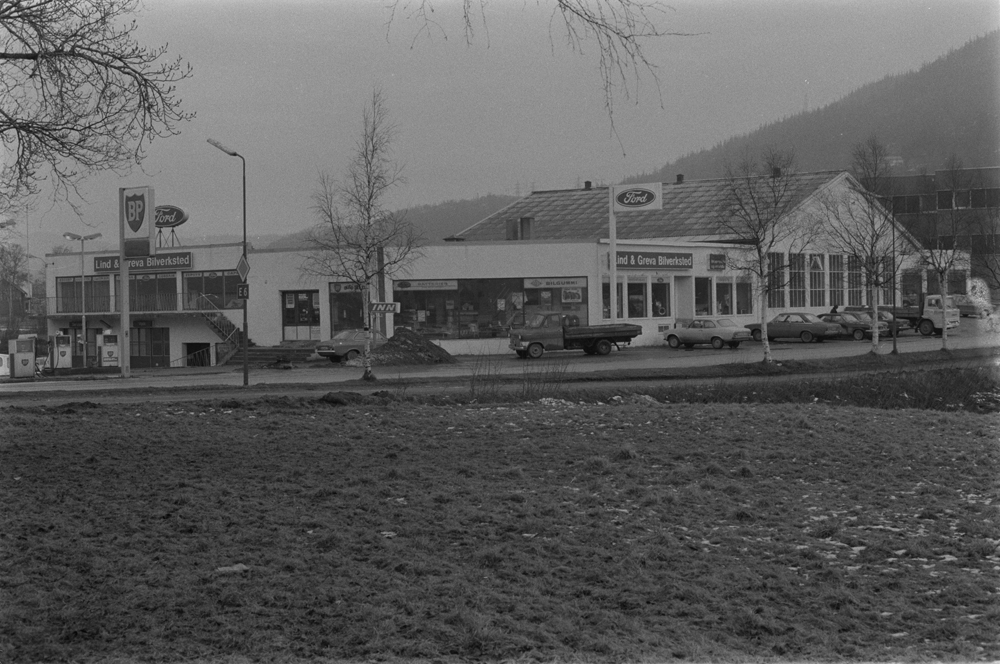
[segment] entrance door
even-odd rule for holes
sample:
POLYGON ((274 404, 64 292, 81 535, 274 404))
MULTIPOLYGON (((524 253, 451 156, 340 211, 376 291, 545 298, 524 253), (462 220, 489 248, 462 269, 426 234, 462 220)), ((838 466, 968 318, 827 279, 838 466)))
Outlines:
POLYGON ((694 278, 688 276, 676 276, 674 279, 677 310, 675 316, 676 319, 690 319, 695 317, 694 278))
POLYGON ((285 291, 281 293, 282 305, 283 340, 289 341, 300 340, 321 340, 320 321, 319 290, 312 291, 285 291))
POLYGON ((131 328, 130 341, 130 357, 131 366, 135 368, 170 367, 170 351, 169 328, 142 327, 140 328, 131 328))

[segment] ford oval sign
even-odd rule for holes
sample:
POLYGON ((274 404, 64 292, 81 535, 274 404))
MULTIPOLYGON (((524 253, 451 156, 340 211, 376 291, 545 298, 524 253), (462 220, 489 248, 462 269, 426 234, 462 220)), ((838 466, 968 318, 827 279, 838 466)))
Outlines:
POLYGON ((158 228, 173 228, 181 225, 188 220, 188 214, 178 207, 169 205, 155 207, 155 226, 158 228))
POLYGON ((656 198, 655 193, 647 189, 635 187, 628 189, 617 194, 615 199, 619 206, 630 208, 644 207, 652 203, 656 198))

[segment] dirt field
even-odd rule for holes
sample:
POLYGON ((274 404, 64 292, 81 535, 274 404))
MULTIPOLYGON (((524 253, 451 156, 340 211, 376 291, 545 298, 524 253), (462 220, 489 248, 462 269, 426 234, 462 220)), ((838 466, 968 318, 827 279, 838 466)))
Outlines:
POLYGON ((772 660, 987 661, 1000 659, 1000 521, 997 513, 1000 422, 995 414, 804 405, 667 404, 642 394, 596 401, 541 399, 521 404, 467 404, 333 395, 322 398, 107 406, 82 402, 53 408, 7 407, 0 414, 0 656, 3 662, 248 660, 289 662, 391 659, 500 661, 772 660))

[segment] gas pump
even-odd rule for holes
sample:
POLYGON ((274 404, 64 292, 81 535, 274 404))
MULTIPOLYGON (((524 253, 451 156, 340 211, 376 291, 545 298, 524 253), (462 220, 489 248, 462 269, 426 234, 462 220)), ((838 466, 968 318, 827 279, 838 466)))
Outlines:
POLYGON ((6 353, 0 353, 0 378, 9 378, 11 374, 10 355, 6 353))
POLYGON ((119 367, 119 359, 118 334, 103 333, 97 335, 97 348, 99 356, 99 362, 102 367, 119 367))
POLYGON ((11 378, 33 378, 35 375, 35 340, 32 336, 31 338, 21 338, 8 340, 11 366, 11 378))
POLYGON ((49 341, 50 361, 49 366, 53 369, 67 369, 72 368, 72 354, 71 337, 68 335, 54 335, 49 337, 49 341))

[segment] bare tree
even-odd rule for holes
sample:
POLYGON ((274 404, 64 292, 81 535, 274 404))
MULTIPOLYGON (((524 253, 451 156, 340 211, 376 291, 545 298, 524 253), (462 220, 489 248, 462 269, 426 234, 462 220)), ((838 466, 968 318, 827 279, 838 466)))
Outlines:
POLYGON ((343 182, 339 183, 327 173, 322 173, 314 197, 314 209, 321 221, 310 233, 309 241, 313 250, 302 265, 305 272, 317 276, 334 278, 354 285, 362 296, 362 314, 367 335, 364 356, 364 380, 375 380, 371 365, 372 314, 369 307, 380 285, 418 258, 420 237, 412 225, 402 217, 386 208, 386 198, 393 189, 404 183, 400 166, 393 157, 391 146, 396 130, 390 119, 387 103, 381 91, 375 90, 363 113, 363 128, 343 182))
POLYGON ((10 156, 0 172, 0 207, 11 207, 19 198, 36 193, 39 181, 48 177, 58 196, 68 196, 87 172, 122 169, 143 159, 147 143, 157 137, 177 134, 177 124, 194 116, 181 110, 174 85, 193 74, 188 64, 168 57, 165 46, 149 50, 134 39, 138 24, 132 18, 140 0, 0 0, 0 139, 10 156))
POLYGON ((771 147, 763 150, 758 157, 747 148, 736 163, 726 163, 726 199, 718 222, 729 237, 743 248, 726 254, 730 268, 748 274, 760 299, 758 308, 765 362, 772 362, 771 350, 767 335, 768 303, 772 292, 787 285, 788 264, 785 257, 790 254, 801 252, 812 239, 811 225, 800 219, 795 219, 792 213, 796 204, 792 185, 794 180, 794 154, 771 147))
POLYGON ((878 327, 878 308, 881 290, 894 287, 899 265, 911 245, 905 232, 896 228, 891 206, 893 186, 888 150, 874 135, 862 143, 855 145, 852 151, 852 169, 853 179, 849 180, 847 189, 824 195, 821 200, 825 215, 822 231, 827 245, 834 251, 852 257, 860 269, 865 289, 869 296, 870 315, 873 321, 872 338, 872 353, 877 352, 879 342, 878 327))
POLYGON ((940 288, 944 318, 941 329, 943 350, 948 350, 947 307, 949 282, 948 278, 951 273, 968 267, 969 242, 976 229, 976 212, 970 208, 969 198, 974 184, 970 173, 964 170, 961 160, 953 155, 947 161, 941 180, 944 186, 937 191, 938 203, 936 212, 921 214, 916 224, 911 225, 910 231, 916 239, 915 250, 924 266, 934 274, 940 288))
POLYGON ((0 297, 6 300, 6 319, 5 332, 2 340, 4 350, 8 340, 17 337, 22 323, 28 312, 25 309, 22 287, 30 278, 28 267, 27 253, 22 245, 13 243, 2 243, 0 247, 0 286, 4 291, 0 297))
MULTIPOLYGON (((595 42, 598 52, 599 68, 607 112, 612 116, 616 92, 627 98, 637 93, 642 70, 651 74, 658 90, 659 84, 655 66, 647 55, 643 43, 647 39, 668 36, 695 36, 690 33, 672 32, 659 27, 662 17, 673 8, 656 0, 551 0, 553 14, 549 25, 559 25, 562 39, 572 51, 582 51, 585 42, 595 42)), ((431 0, 391 0, 388 4, 391 13, 390 26, 397 15, 415 18, 421 22, 420 33, 440 27, 434 16, 438 4, 431 0)), ((461 7, 465 38, 468 44, 474 40, 477 27, 481 26, 488 34, 489 0, 462 0, 461 7)), ((550 30, 550 39, 557 37, 550 30)))

